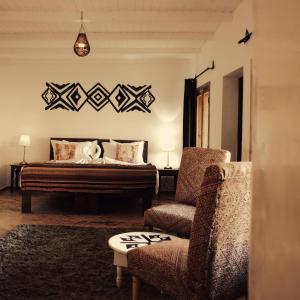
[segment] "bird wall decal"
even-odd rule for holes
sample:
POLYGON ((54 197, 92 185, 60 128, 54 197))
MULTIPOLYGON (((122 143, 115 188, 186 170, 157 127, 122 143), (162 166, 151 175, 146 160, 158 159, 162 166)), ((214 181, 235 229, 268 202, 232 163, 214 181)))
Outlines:
POLYGON ((244 43, 245 44, 248 42, 251 37, 252 33, 253 32, 249 32, 248 29, 246 29, 245 36, 241 39, 238 41, 238 44, 244 43))

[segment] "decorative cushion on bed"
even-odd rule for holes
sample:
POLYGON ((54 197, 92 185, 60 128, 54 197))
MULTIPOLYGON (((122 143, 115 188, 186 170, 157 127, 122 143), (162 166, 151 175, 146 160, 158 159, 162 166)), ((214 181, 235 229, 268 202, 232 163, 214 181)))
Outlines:
POLYGON ((54 154, 54 160, 79 160, 83 159, 90 160, 99 158, 101 153, 101 150, 97 143, 97 141, 79 142, 70 142, 65 140, 61 141, 55 140, 51 140, 51 142, 54 154))
POLYGON ((57 160, 74 160, 75 158, 76 145, 73 145, 65 143, 55 143, 53 149, 55 154, 54 155, 54 159, 57 160))
POLYGON ((138 159, 139 145, 131 145, 125 144, 127 145, 117 144, 116 147, 116 160, 125 161, 123 162, 137 163, 139 162, 138 159))
POLYGON ((120 143, 113 140, 110 140, 110 142, 104 142, 102 143, 104 150, 104 156, 108 158, 125 162, 134 163, 144 163, 143 157, 144 141, 127 143, 120 143))

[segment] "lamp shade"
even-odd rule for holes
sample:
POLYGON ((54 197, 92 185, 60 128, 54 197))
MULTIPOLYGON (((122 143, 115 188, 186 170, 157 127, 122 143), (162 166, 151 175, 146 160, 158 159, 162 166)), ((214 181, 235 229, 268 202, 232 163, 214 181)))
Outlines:
POLYGON ((21 135, 19 141, 19 145, 24 146, 30 146, 30 136, 26 135, 21 135))
POLYGON ((85 32, 81 32, 79 33, 74 45, 74 50, 75 54, 81 57, 83 57, 89 54, 90 50, 90 46, 85 32))
POLYGON ((174 129, 168 126, 166 126, 160 129, 160 146, 162 150, 162 151, 166 151, 169 152, 174 151, 176 147, 175 142, 176 138, 175 137, 175 133, 174 129))
POLYGON ((88 55, 90 51, 90 47, 88 39, 84 28, 83 21, 83 12, 81 12, 81 24, 78 35, 73 48, 76 55, 83 57, 88 55))

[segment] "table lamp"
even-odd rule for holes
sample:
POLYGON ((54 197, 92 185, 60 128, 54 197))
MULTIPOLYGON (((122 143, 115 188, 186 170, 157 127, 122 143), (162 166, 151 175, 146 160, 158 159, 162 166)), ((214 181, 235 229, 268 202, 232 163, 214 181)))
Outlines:
POLYGON ((176 141, 175 135, 175 131, 173 127, 165 125, 164 127, 160 129, 160 142, 161 150, 167 154, 167 163, 164 169, 172 169, 172 167, 170 165, 170 152, 173 152, 175 149, 175 139, 176 141))
POLYGON ((27 163, 25 159, 26 149, 26 147, 30 146, 30 136, 26 135, 21 135, 19 141, 19 145, 20 145, 24 147, 23 156, 23 162, 22 160, 21 164, 25 164, 27 163))
POLYGON ((171 151, 169 150, 165 150, 166 153, 167 151, 167 165, 163 168, 166 169, 172 169, 172 168, 169 163, 169 155, 171 151))
POLYGON ((167 156, 167 163, 165 167, 163 168, 166 169, 172 169, 172 166, 170 166, 170 154, 172 151, 173 153, 175 149, 175 145, 173 141, 167 140, 166 141, 166 142, 162 150, 164 151, 162 152, 166 152, 167 156))

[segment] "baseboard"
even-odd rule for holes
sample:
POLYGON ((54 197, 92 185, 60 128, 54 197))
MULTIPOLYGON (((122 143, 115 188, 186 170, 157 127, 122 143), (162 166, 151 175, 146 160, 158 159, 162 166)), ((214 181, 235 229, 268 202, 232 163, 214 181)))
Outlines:
POLYGON ((4 190, 5 189, 9 187, 7 185, 3 185, 5 186, 0 187, 0 191, 4 190))

